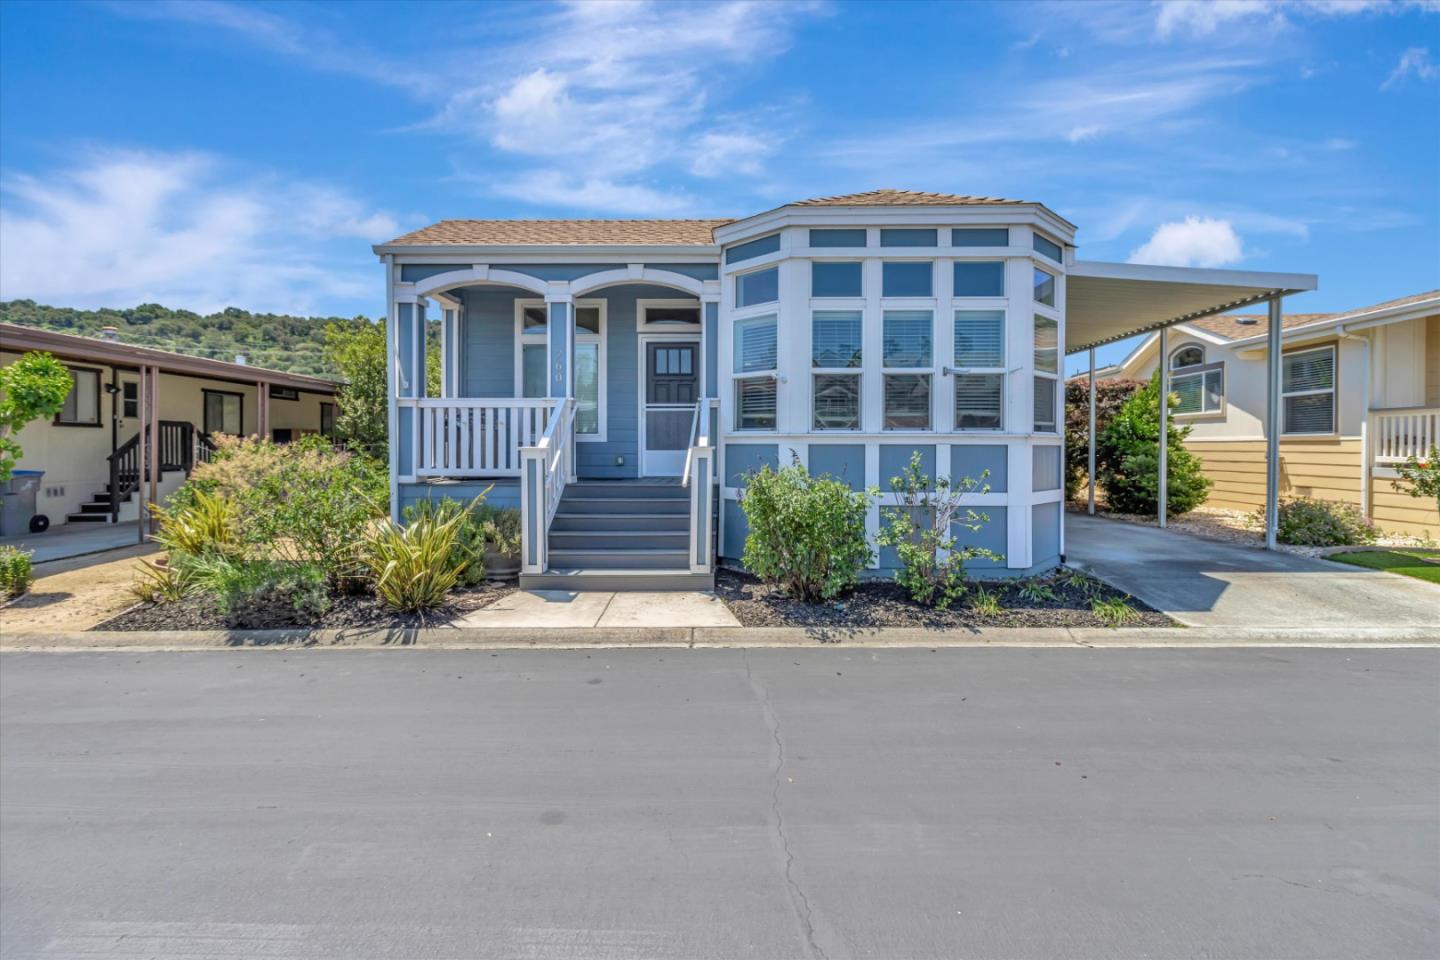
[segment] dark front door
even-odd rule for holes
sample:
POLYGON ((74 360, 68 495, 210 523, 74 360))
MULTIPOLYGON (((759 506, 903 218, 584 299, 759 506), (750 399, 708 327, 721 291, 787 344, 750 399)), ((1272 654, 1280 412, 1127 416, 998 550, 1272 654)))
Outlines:
POLYGON ((700 352, 697 340, 666 340, 646 341, 645 350, 645 402, 642 443, 642 473, 653 476, 679 475, 683 470, 695 406, 700 394, 700 352))

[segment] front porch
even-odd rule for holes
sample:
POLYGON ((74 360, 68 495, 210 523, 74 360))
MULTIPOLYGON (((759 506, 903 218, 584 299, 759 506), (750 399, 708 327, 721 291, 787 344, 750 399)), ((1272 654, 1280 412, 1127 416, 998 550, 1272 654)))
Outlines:
POLYGON ((392 287, 396 319, 393 343, 395 513, 418 500, 448 497, 463 501, 488 488, 487 502, 521 512, 523 581, 535 588, 596 589, 629 576, 645 589, 708 589, 714 581, 714 415, 708 413, 716 386, 714 341, 719 297, 713 264, 669 264, 612 269, 567 265, 429 271, 406 264, 392 287), (428 348, 439 351, 439 382, 425 375, 428 348), (625 492, 609 491, 610 481, 648 484, 625 492), (439 309, 439 324, 425 320, 430 303, 439 309))

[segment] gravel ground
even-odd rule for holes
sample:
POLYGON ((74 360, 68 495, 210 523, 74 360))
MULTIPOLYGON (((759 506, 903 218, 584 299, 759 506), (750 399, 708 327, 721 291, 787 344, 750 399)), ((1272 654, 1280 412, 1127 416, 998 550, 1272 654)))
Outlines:
POLYGON ((1019 595, 1020 581, 1006 581, 978 584, 998 596, 1002 610, 990 616, 973 611, 964 598, 947 611, 924 607, 910 600, 903 589, 890 580, 865 580, 850 593, 830 602, 812 604, 794 600, 745 573, 722 568, 716 575, 716 593, 744 626, 922 627, 934 628, 995 627, 1103 627, 1111 625, 1092 612, 1090 599, 1125 598, 1139 617, 1128 626, 1173 626, 1174 621, 1124 593, 1086 576, 1072 584, 1062 577, 1044 581, 1054 593, 1054 599, 1029 600, 1019 595))
POLYGON ((442 626, 471 611, 485 607, 518 589, 514 582, 488 581, 477 587, 454 592, 445 607, 423 614, 396 614, 385 608, 377 598, 367 593, 335 597, 328 612, 316 621, 299 621, 288 605, 262 610, 251 610, 242 624, 229 624, 216 608, 214 598, 208 594, 197 594, 175 602, 138 605, 93 628, 118 631, 177 630, 277 629, 300 627, 324 629, 369 628, 395 629, 442 626))
MULTIPOLYGON (((1181 516, 1170 519, 1166 528, 1206 538, 1255 546, 1264 546, 1263 529, 1256 525, 1253 513, 1213 507, 1201 506, 1181 516)), ((1435 544, 1418 537, 1390 534, 1383 534, 1370 548, 1398 547, 1427 547, 1435 544)), ((1321 547, 1280 544, 1279 549, 1300 556, 1315 558, 1355 548, 1351 547, 1321 547)), ((1155 516, 1112 512, 1097 503, 1097 515, 1121 521, 1154 527, 1158 525, 1155 516)), ((1086 509, 1085 505, 1073 503, 1068 508, 1080 513, 1086 509)))

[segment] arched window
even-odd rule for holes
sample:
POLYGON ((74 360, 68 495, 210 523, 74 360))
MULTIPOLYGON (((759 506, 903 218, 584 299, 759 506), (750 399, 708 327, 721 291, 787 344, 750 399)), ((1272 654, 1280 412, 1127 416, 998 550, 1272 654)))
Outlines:
POLYGON ((1176 370, 1187 367, 1202 365, 1204 361, 1204 351, 1202 346, 1191 344, 1182 346, 1173 351, 1171 357, 1171 369, 1176 370))
POLYGON ((1170 390, 1180 398, 1174 410, 1176 414, 1207 414, 1224 413, 1224 362, 1205 363, 1205 351, 1203 346, 1196 344, 1183 344, 1172 351, 1169 362, 1172 373, 1170 377, 1170 390))

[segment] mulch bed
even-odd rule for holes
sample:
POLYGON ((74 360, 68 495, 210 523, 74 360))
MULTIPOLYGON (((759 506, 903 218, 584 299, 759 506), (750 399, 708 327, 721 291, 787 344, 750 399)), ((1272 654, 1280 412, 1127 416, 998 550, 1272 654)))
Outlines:
POLYGON ((360 593, 332 597, 331 608, 318 620, 300 621, 289 603, 278 603, 248 610, 242 621, 228 621, 217 611, 213 595, 198 593, 174 602, 138 605, 93 628, 102 631, 159 631, 256 629, 402 629, 443 626, 456 617, 491 604, 519 589, 515 582, 487 581, 478 586, 454 591, 447 606, 422 614, 398 614, 389 610, 372 594, 360 593))
POLYGON ((1139 616, 1128 627, 1174 627, 1174 621, 1140 601, 1091 578, 1074 585, 1055 579, 1045 581, 1055 594, 1055 600, 1029 600, 1019 595, 1020 581, 1001 581, 978 584, 998 597, 1002 610, 989 616, 972 611, 963 598, 946 611, 915 604, 901 587, 889 580, 864 580, 852 591, 832 601, 815 604, 794 600, 743 572, 723 568, 717 573, 716 592, 743 626, 776 627, 785 626, 851 628, 883 627, 956 628, 1018 627, 1106 627, 1110 625, 1091 610, 1091 599, 1125 598, 1139 616))

